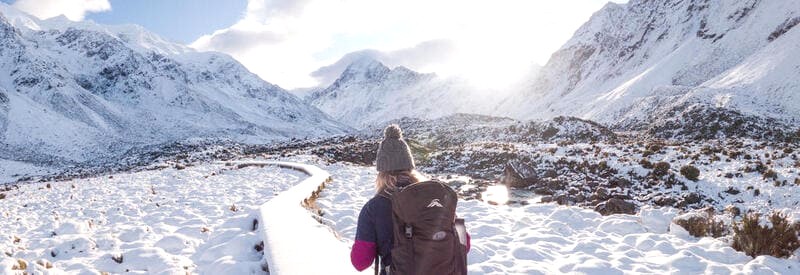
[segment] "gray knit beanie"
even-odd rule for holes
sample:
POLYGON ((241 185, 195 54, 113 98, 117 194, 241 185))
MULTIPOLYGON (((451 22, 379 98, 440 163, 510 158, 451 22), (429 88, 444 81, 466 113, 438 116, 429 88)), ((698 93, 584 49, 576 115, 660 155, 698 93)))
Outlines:
POLYGON ((376 158, 376 169, 380 172, 403 170, 411 170, 415 168, 414 161, 409 148, 405 141, 402 138, 402 131, 399 126, 395 124, 391 124, 384 129, 384 137, 379 146, 376 158))

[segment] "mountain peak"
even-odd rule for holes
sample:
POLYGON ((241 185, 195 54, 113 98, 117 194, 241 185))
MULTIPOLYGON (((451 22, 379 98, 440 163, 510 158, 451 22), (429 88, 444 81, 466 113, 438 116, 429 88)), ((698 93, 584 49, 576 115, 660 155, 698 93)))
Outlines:
POLYGON ((382 63, 375 59, 371 57, 367 56, 362 56, 350 63, 347 68, 343 71, 342 76, 349 75, 356 75, 386 73, 390 71, 390 69, 382 63))
POLYGON ((6 57, 3 64, 6 75, 0 86, 0 139, 4 141, 0 155, 6 158, 53 165, 87 163, 107 157, 114 157, 138 147, 194 139, 219 138, 251 143, 263 143, 293 137, 308 137, 344 133, 349 129, 310 105, 289 94, 284 90, 263 80, 227 55, 209 52, 182 51, 183 46, 172 44, 136 25, 108 26, 85 21, 60 24, 65 18, 52 18, 48 21, 32 20, 36 25, 13 25, 24 21, 8 20, 22 13, 0 4, 0 51, 6 57), (52 131, 40 131, 42 122, 52 131))

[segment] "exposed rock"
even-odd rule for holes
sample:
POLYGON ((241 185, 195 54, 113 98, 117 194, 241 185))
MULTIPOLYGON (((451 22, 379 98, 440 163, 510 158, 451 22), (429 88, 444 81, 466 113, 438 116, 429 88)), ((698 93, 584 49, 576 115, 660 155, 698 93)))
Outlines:
POLYGON ((614 177, 609 180, 609 186, 612 188, 628 188, 632 185, 630 181, 626 179, 618 177, 614 177))
POLYGON ((613 198, 608 200, 597 205, 594 210, 604 216, 608 215, 617 214, 636 214, 636 205, 630 202, 615 198, 613 198))
POLYGON ((696 204, 701 202, 702 198, 699 194, 692 192, 690 193, 684 194, 681 201, 677 204, 677 207, 682 208, 684 208, 690 205, 696 204))
POLYGON ((592 195, 589 199, 591 200, 595 200, 604 201, 609 199, 610 198, 608 190, 604 188, 598 188, 592 195))
POLYGON ((556 193, 556 191, 546 187, 540 187, 533 189, 533 192, 538 195, 552 195, 556 193))
POLYGON ((726 191, 723 192, 733 195, 736 195, 740 193, 741 193, 740 190, 737 189, 733 187, 729 187, 726 191))
POLYGON ((514 167, 510 164, 506 164, 500 183, 509 187, 518 188, 526 188, 531 185, 534 181, 528 181, 521 176, 514 167))
POLYGON ((572 201, 569 196, 563 194, 555 197, 554 200, 555 202, 561 205, 570 205, 573 203, 571 203, 572 201))
POLYGON ((669 196, 659 195, 660 196, 656 196, 653 200, 653 203, 658 206, 675 206, 676 202, 678 201, 674 198, 669 196))

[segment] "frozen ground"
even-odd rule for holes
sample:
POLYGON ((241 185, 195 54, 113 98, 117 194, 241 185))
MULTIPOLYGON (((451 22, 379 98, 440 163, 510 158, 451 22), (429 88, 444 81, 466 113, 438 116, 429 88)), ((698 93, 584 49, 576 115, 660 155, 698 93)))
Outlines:
POLYGON ((40 175, 47 174, 55 172, 53 169, 49 169, 44 167, 40 167, 29 163, 9 160, 0 159, 0 183, 13 182, 27 174, 36 175, 40 175))
POLYGON ((14 274, 18 258, 27 261, 29 273, 38 270, 60 275, 62 271, 71 274, 129 273, 138 274, 176 274, 195 273, 216 274, 223 270, 233 274, 262 272, 262 254, 253 248, 262 240, 257 232, 252 232, 252 222, 257 214, 256 208, 276 194, 292 186, 306 176, 300 172, 272 167, 250 167, 239 169, 218 164, 206 164, 181 170, 167 169, 59 182, 24 184, 17 190, 6 192, 6 198, 0 201, 0 274, 14 274), (46 269, 49 261, 53 268, 46 269))
MULTIPOLYGON (((300 172, 272 167, 250 167, 238 169, 220 164, 206 164, 179 170, 169 169, 59 182, 27 184, 7 193, 0 207, 0 274, 22 273, 12 268, 22 259, 28 263, 27 272, 42 271, 47 274, 98 274, 102 272, 144 274, 263 274, 264 256, 256 250, 261 240, 258 230, 253 231, 253 220, 257 215, 256 207, 305 178, 300 172)), ((683 229, 669 224, 678 211, 672 208, 644 208, 635 215, 601 216, 593 211, 578 207, 536 203, 523 206, 495 206, 476 200, 460 201, 458 214, 465 218, 472 237, 472 249, 469 254, 471 274, 621 274, 625 273, 648 274, 678 273, 685 274, 796 274, 800 267, 800 254, 784 260, 762 255, 754 259, 736 251, 720 239, 690 237, 683 229)), ((340 241, 346 245, 352 244, 357 216, 361 206, 373 195, 374 168, 340 163, 329 164, 314 157, 300 156, 288 160, 316 165, 330 173, 334 179, 322 193, 316 204, 324 211, 324 222, 340 233, 340 241)), ((330 257, 347 262, 350 256, 345 253, 331 253, 330 257)))
MULTIPOLYGON (((466 219, 468 230, 472 236, 472 248, 468 256, 470 274, 621 274, 625 273, 650 274, 678 273, 684 274, 796 274, 800 269, 799 254, 790 259, 782 259, 766 256, 752 258, 734 250, 728 244, 716 239, 691 237, 681 228, 669 225, 671 220, 678 212, 672 208, 657 208, 645 207, 635 215, 621 215, 603 216, 591 210, 574 207, 535 203, 525 206, 494 206, 477 200, 459 201, 458 214, 466 219)), ((340 163, 329 165, 319 162, 320 166, 331 173, 333 181, 322 193, 318 203, 325 212, 326 221, 341 234, 343 241, 351 243, 355 233, 356 220, 361 206, 373 195, 374 168, 349 165, 340 163)), ((301 161, 313 162, 315 160, 301 157, 301 161)))

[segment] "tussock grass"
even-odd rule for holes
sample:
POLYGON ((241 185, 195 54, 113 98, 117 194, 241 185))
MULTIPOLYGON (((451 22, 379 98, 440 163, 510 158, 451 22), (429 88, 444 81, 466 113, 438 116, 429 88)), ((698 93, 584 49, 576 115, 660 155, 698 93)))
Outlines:
POLYGON ((800 241, 798 241, 798 232, 800 228, 799 224, 791 224, 785 215, 778 213, 774 213, 768 218, 771 225, 766 225, 761 223, 761 216, 756 213, 752 213, 744 216, 741 222, 737 224, 733 227, 734 234, 732 247, 737 250, 743 252, 752 257, 763 255, 768 255, 785 258, 791 256, 796 249, 800 248, 800 241))

